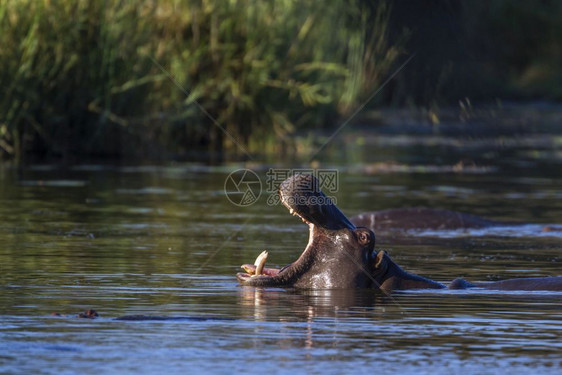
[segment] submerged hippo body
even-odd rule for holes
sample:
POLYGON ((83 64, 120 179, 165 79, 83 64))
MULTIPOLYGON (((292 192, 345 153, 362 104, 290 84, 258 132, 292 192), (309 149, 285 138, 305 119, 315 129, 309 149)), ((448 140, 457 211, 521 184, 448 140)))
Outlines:
POLYGON ((486 219, 473 215, 452 211, 440 209, 434 209, 422 207, 408 208, 392 209, 363 213, 353 217, 350 220, 354 225, 368 228, 375 231, 380 230, 401 229, 399 230, 420 229, 427 229, 444 230, 464 228, 483 228, 511 224, 486 219))
POLYGON ((420 276, 406 272, 397 264, 392 260, 386 251, 381 251, 377 253, 375 264, 375 269, 372 274, 381 290, 387 292, 398 290, 425 289, 445 289, 443 288, 456 289, 481 288, 492 290, 509 290, 532 291, 538 290, 549 291, 562 291, 562 277, 544 277, 522 278, 509 279, 495 282, 476 283, 472 283, 460 278, 453 280, 448 286, 420 276))
MULTIPOLYGON (((414 217, 417 212, 421 218, 409 220, 411 228, 436 228, 480 227, 500 224, 495 222, 469 215, 442 210, 420 209, 421 208, 387 211, 359 215, 349 220, 330 199, 321 192, 316 178, 306 174, 297 174, 281 183, 279 190, 280 200, 289 210, 291 214, 298 216, 309 226, 309 242, 300 257, 294 262, 280 269, 264 268, 267 255, 258 257, 254 265, 246 264, 241 267, 247 272, 237 274, 238 281, 243 285, 261 287, 290 287, 306 289, 330 289, 375 288, 386 292, 411 289, 445 289, 446 285, 405 271, 393 261, 386 252, 374 250, 375 234, 373 230, 379 228, 392 228, 396 226, 397 215, 409 215, 414 217), (445 218, 440 225, 435 225, 440 216, 445 218)), ((449 284, 450 289, 461 289, 477 287, 504 290, 562 290, 562 277, 512 279, 491 283, 473 284, 459 278, 449 284)))

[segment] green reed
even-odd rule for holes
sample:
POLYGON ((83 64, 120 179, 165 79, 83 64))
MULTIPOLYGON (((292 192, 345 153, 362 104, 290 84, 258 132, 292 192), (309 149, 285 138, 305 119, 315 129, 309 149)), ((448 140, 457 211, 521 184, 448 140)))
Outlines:
POLYGON ((363 94, 382 79, 398 55, 398 49, 385 43, 385 18, 389 11, 384 5, 368 8, 360 1, 346 4, 338 2, 262 1, 243 0, 215 1, 144 0, 133 2, 114 0, 0 0, 0 83, 3 92, 0 98, 0 153, 5 158, 23 159, 27 156, 59 156, 65 158, 89 156, 114 156, 167 157, 184 154, 195 148, 217 151, 241 151, 213 122, 212 117, 239 143, 254 152, 274 143, 274 149, 291 147, 290 134, 300 129, 322 126, 350 110, 363 94), (365 34, 371 19, 378 21, 376 33, 365 34), (153 61, 161 65, 167 72, 162 71, 153 61), (208 111, 208 117, 196 104, 208 111))

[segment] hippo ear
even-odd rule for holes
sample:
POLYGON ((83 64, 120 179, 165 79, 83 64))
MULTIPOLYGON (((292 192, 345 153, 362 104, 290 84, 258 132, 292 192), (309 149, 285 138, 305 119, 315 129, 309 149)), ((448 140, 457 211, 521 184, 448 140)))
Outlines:
POLYGON ((386 264, 386 260, 387 252, 385 251, 379 251, 376 257, 375 262, 375 268, 377 268, 377 269, 385 266, 386 264))

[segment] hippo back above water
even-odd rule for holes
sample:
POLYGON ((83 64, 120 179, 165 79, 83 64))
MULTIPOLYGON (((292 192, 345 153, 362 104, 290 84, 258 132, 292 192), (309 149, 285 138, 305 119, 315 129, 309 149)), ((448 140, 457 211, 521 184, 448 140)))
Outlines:
POLYGON ((411 208, 402 208, 368 212, 351 217, 350 221, 355 225, 359 227, 365 227, 375 231, 380 230, 389 230, 398 229, 402 230, 419 229, 424 229, 447 230, 465 228, 482 228, 509 224, 507 223, 485 219, 474 215, 458 212, 440 209, 434 209, 423 207, 415 207, 411 208))

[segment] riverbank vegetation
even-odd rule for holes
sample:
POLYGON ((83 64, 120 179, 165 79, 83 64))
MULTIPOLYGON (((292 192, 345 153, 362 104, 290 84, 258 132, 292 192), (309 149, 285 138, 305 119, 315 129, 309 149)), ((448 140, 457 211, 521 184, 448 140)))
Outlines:
POLYGON ((467 97, 488 102, 500 98, 560 100, 562 83, 562 5, 555 1, 497 1, 485 2, 438 0, 426 2, 383 1, 251 1, 170 0, 125 2, 117 0, 0 0, 0 154, 2 159, 25 160, 135 157, 143 159, 168 158, 193 159, 199 151, 209 151, 219 159, 227 152, 244 159, 248 154, 266 151, 280 154, 294 147, 292 134, 333 127, 352 113, 409 57, 416 56, 369 104, 375 106, 436 106, 455 103, 467 97))

